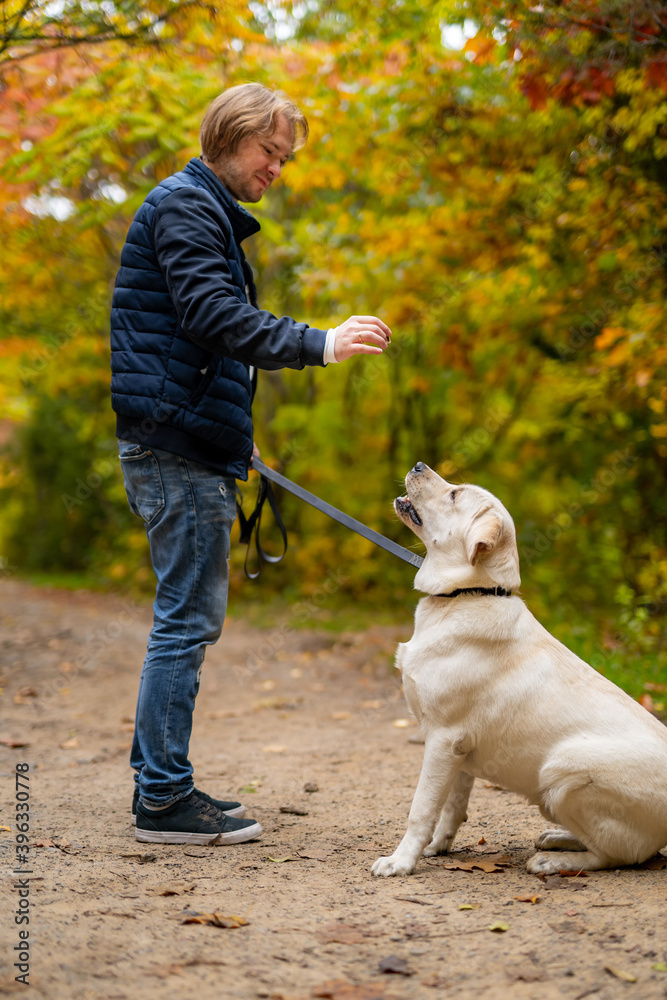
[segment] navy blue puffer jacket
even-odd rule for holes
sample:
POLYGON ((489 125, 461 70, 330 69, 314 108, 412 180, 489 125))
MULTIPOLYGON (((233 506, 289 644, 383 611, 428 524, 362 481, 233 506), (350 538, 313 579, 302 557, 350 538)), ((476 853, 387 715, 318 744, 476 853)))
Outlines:
POLYGON ((257 308, 253 278, 240 245, 244 238, 260 230, 259 222, 235 200, 211 170, 195 157, 183 170, 165 179, 148 195, 132 222, 122 254, 112 302, 111 323, 112 404, 117 416, 118 437, 185 456, 229 476, 246 479, 253 443, 250 366, 267 370, 322 365, 326 332, 257 308))

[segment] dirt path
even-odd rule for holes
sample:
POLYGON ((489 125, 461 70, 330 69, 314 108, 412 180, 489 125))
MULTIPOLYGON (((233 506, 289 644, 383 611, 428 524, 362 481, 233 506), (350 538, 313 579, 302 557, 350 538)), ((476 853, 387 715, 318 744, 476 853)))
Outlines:
POLYGON ((458 998, 650 998, 667 996, 667 870, 627 870, 540 881, 523 869, 532 840, 544 825, 538 814, 514 795, 477 782, 453 857, 423 860, 412 878, 374 880, 368 871, 375 857, 392 852, 403 832, 423 749, 408 739, 416 728, 396 725, 407 713, 391 663, 395 641, 409 637, 410 623, 349 636, 313 631, 294 633, 275 656, 277 630, 261 633, 229 620, 220 643, 206 657, 191 749, 198 784, 213 795, 239 794, 266 831, 258 842, 224 849, 138 845, 130 825, 131 775, 127 761, 138 676, 151 617, 150 606, 111 596, 39 590, 12 581, 2 584, 0 739, 28 742, 24 748, 0 744, 1 834, 0 996, 24 988, 13 980, 20 926, 13 923, 21 898, 15 884, 15 765, 30 763, 31 871, 29 886, 30 983, 35 993, 53 1000, 249 1000, 253 998, 359 1000, 458 998), (236 929, 182 923, 187 914, 215 912, 249 921, 236 929), (498 854, 510 856, 500 871, 452 870, 446 864, 483 860, 498 854), (394 972, 379 970, 390 957, 394 972))

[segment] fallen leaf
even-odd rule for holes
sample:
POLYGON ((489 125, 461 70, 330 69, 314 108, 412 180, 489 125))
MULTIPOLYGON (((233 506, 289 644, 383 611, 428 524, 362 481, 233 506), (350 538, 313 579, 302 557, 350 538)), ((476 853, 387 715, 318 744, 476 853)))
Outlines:
POLYGON ((663 684, 659 684, 651 682, 646 682, 644 685, 644 689, 648 691, 653 691, 657 693, 667 693, 667 685, 663 684))
POLYGON ((655 705, 653 699, 650 694, 646 693, 641 695, 638 699, 639 704, 652 714, 655 714, 655 705))
POLYGON ((0 744, 6 746, 10 748, 21 748, 30 746, 30 743, 24 740, 19 739, 7 738, 0 738, 0 744))
POLYGON ((499 872, 503 872, 504 867, 510 864, 510 855, 495 855, 468 861, 453 861, 447 862, 442 866, 449 870, 454 870, 471 871, 476 868, 488 873, 499 872))
POLYGON ((509 930, 509 925, 506 923, 497 921, 488 926, 488 930, 501 933, 509 930))
POLYGON ((35 848, 48 847, 55 847, 57 846, 52 839, 49 838, 40 840, 33 841, 30 846, 35 848))
POLYGON ((199 924, 219 927, 222 928, 236 928, 250 924, 246 919, 235 915, 226 916, 218 912, 213 913, 195 914, 189 915, 182 920, 182 924, 199 924))
POLYGON ((634 866, 641 870, 659 870, 667 867, 667 856, 660 853, 636 866, 634 866))
POLYGON ((142 864, 153 862, 157 861, 157 855, 152 853, 141 853, 135 852, 131 853, 121 854, 120 857, 124 858, 133 859, 142 864))
POLYGON ((196 887, 196 883, 187 883, 176 881, 171 881, 147 889, 146 892, 151 895, 166 896, 181 895, 187 892, 192 892, 196 887))
POLYGON ((23 698, 38 697, 39 693, 35 687, 31 686, 23 686, 16 691, 16 696, 23 698))
POLYGON ((64 749, 75 749, 80 747, 80 743, 78 739, 73 737, 68 740, 58 744, 59 748, 64 749))
POLYGON ((293 860, 293 856, 292 855, 286 856, 282 858, 274 858, 270 856, 267 856, 267 860, 276 863, 283 863, 288 861, 293 860))
POLYGON ((410 970, 406 961, 398 956, 390 955, 380 960, 378 964, 379 971, 384 973, 397 974, 408 976, 414 975, 411 969, 410 970))
POLYGON ((608 966, 604 966, 605 970, 615 977, 629 983, 637 982, 637 977, 623 970, 608 966))
POLYGON ((663 963, 657 963, 651 966, 654 971, 663 972, 667 972, 667 964, 663 963))
POLYGON ((479 908, 479 904, 460 904, 459 906, 459 910, 472 910, 478 908, 479 908))
POLYGON ((11 828, 8 826, 3 826, 5 825, 1 826, 0 827, 0 832, 11 832, 11 828))
POLYGON ((567 883, 557 875, 547 875, 543 873, 535 873, 535 877, 539 879, 543 883, 545 890, 552 890, 565 887, 567 883))
POLYGON ((584 878, 588 877, 587 871, 583 870, 561 870, 557 873, 560 877, 569 878, 580 877, 584 878))
POLYGON ((293 805, 295 806, 280 806, 279 809, 280 812, 286 814, 291 814, 301 816, 308 816, 308 812, 304 807, 293 805))
POLYGON ((275 753, 277 754, 285 752, 287 748, 285 745, 271 744, 266 746, 262 747, 262 752, 269 753, 275 753))
POLYGON ((537 904, 540 898, 537 894, 532 896, 514 896, 513 898, 518 901, 523 902, 528 902, 533 904, 537 904))
POLYGON ((478 845, 482 845, 486 844, 486 841, 484 837, 482 836, 478 841, 478 845))

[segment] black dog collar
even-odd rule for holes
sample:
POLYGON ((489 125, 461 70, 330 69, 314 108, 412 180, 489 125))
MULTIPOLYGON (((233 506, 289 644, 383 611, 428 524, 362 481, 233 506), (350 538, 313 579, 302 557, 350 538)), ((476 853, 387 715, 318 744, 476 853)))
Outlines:
POLYGON ((465 593, 482 595, 505 596, 511 596, 513 591, 507 591, 501 587, 496 587, 494 588, 465 588, 457 589, 450 593, 444 593, 433 595, 431 596, 454 598, 465 593))

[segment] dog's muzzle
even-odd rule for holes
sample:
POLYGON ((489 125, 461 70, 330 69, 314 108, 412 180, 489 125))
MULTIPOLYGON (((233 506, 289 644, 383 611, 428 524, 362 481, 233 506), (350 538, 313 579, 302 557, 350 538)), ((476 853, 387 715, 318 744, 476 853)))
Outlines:
POLYGON ((395 500, 395 507, 400 514, 407 514, 417 526, 422 526, 422 520, 411 502, 407 496, 403 497, 400 497, 395 500))

